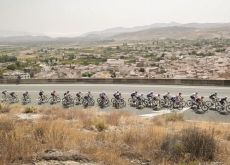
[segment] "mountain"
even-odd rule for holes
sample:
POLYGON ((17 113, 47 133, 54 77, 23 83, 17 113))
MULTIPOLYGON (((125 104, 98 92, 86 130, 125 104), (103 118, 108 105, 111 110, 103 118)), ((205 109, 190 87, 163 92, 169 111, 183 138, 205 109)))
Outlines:
POLYGON ((224 24, 223 26, 217 25, 211 27, 204 25, 199 25, 195 24, 191 25, 191 26, 187 24, 187 25, 169 27, 157 28, 152 28, 135 32, 124 33, 116 35, 111 37, 111 39, 118 40, 141 40, 162 39, 167 39, 165 38, 174 39, 201 39, 220 38, 230 38, 230 24, 224 24))
POLYGON ((41 42, 54 41, 56 40, 47 36, 37 36, 27 35, 23 35, 21 36, 14 36, 4 37, 0 37, 0 43, 26 43, 37 42, 41 42))
POLYGON ((137 26, 129 28, 119 27, 112 28, 101 31, 96 31, 87 33, 82 35, 81 37, 94 38, 98 38, 100 39, 110 37, 118 34, 130 32, 135 32, 152 28, 157 28, 168 27, 177 26, 181 24, 174 22, 170 22, 172 23, 157 23, 149 25, 143 26, 137 26))
POLYGON ((127 28, 121 27, 112 28, 101 31, 96 31, 87 33, 82 35, 78 37, 68 37, 52 38, 47 36, 41 35, 32 35, 28 33, 24 32, 0 31, 0 43, 4 44, 9 43, 13 44, 16 43, 36 43, 40 42, 47 43, 47 42, 52 43, 78 43, 76 44, 102 41, 125 40, 142 40, 163 39, 167 38, 174 39, 200 39, 219 38, 221 37, 226 38, 230 38, 230 23, 195 23, 183 24, 172 22, 170 23, 157 23, 149 25, 143 26, 139 26, 127 28))

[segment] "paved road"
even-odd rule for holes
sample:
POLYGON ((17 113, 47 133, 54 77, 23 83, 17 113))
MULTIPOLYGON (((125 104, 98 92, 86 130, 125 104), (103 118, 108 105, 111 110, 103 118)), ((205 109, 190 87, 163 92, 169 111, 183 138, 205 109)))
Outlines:
MULTIPOLYGON (((47 85, 35 84, 28 85, 27 83, 22 85, 0 85, 0 91, 7 90, 16 92, 20 98, 24 91, 29 91, 31 97, 33 101, 32 104, 36 104, 36 100, 38 97, 38 93, 42 88, 46 93, 47 95, 51 93, 52 90, 56 90, 62 98, 64 92, 68 90, 73 94, 79 91, 86 93, 87 91, 91 91, 94 97, 97 98, 99 93, 103 92, 107 93, 110 98, 112 98, 112 94, 117 90, 119 90, 127 101, 131 92, 136 91, 146 94, 151 91, 158 92, 156 93, 165 94, 168 90, 172 95, 176 95, 180 91, 187 100, 189 96, 192 92, 196 92, 205 97, 209 97, 210 93, 217 92, 220 97, 226 96, 230 96, 230 87, 198 86, 178 86, 172 85, 174 86, 166 85, 135 85, 99 84, 48 84, 47 85)), ((214 111, 210 111, 204 115, 197 114, 190 110, 186 110, 184 113, 186 119, 191 120, 196 120, 217 121, 230 122, 230 115, 221 115, 214 111)), ((135 113, 141 115, 156 113, 160 112, 154 112, 150 109, 139 110, 132 108, 128 106, 125 110, 127 110, 135 113)), ((104 111, 112 109, 111 108, 104 109, 104 111)))

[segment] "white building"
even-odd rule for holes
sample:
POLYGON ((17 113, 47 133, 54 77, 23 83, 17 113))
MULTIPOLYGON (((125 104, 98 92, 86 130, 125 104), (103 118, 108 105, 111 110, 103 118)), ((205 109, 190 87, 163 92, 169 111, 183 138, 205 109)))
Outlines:
POLYGON ((107 59, 107 62, 106 63, 112 67, 119 67, 124 65, 125 64, 124 60, 120 59, 107 59))

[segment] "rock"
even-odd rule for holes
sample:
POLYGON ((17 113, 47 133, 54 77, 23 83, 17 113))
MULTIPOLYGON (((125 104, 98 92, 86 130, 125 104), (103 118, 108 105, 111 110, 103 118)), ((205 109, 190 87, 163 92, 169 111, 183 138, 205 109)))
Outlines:
POLYGON ((74 151, 70 151, 64 152, 56 150, 46 150, 45 152, 40 154, 37 157, 37 161, 33 164, 40 165, 76 165, 95 165, 97 164, 93 163, 91 159, 90 159, 85 155, 78 153, 80 152, 74 151))
POLYGON ((20 119, 18 120, 32 120, 37 119, 42 117, 42 115, 38 114, 29 114, 21 113, 23 114, 19 114, 16 116, 20 119))

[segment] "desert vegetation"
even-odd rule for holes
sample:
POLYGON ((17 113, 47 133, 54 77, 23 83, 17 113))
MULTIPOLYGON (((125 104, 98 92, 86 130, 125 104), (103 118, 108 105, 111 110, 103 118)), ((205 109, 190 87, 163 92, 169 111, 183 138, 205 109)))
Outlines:
POLYGON ((104 164, 108 165, 125 164, 201 164, 218 162, 222 164, 230 164, 230 124, 198 122, 188 122, 183 120, 183 116, 179 114, 171 114, 151 119, 144 119, 128 112, 122 111, 100 112, 95 109, 85 110, 50 108, 23 107, 15 105, 11 106, 1 105, 0 110, 0 164, 66 164, 72 162, 86 164, 104 164), (21 114, 28 115, 28 118, 20 118, 21 114), (40 115, 36 118, 31 116, 40 115))

